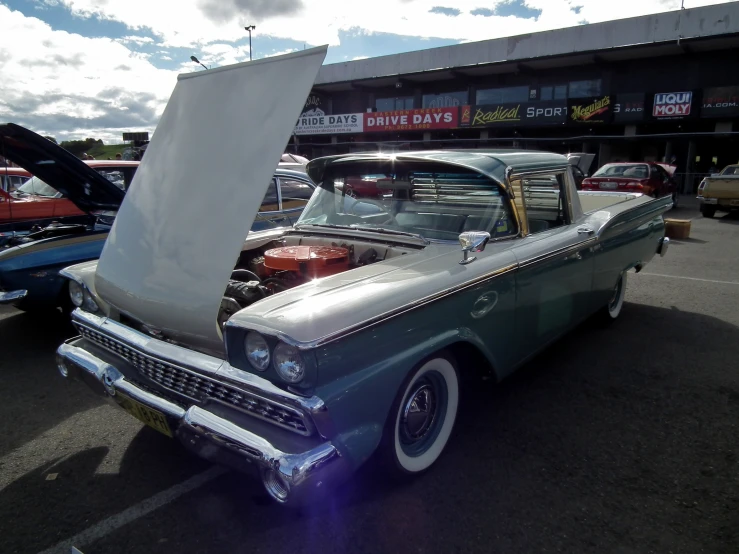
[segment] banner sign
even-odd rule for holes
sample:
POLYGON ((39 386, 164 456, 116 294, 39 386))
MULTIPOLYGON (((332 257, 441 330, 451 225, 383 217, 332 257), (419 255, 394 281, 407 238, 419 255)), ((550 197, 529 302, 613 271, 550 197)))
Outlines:
POLYGON ((653 103, 652 116, 659 119, 680 119, 691 115, 693 95, 691 91, 682 92, 660 93, 655 94, 653 103))
POLYGON ((734 117, 739 116, 739 86, 727 86, 725 87, 718 87, 708 88, 704 90, 701 112, 701 117, 734 117))
POLYGON ((626 94, 617 94, 615 103, 613 107, 614 121, 619 123, 624 122, 637 122, 643 120, 645 107, 645 93, 628 93, 626 94))
POLYGON ((457 128, 459 120, 459 108, 455 107, 439 108, 417 109, 367 113, 364 114, 364 132, 401 131, 444 129, 457 128))
POLYGON ((298 121, 294 131, 296 135, 331 134, 359 133, 363 132, 363 113, 357 113, 353 114, 312 116, 301 116, 298 121))
POLYGON ((528 103, 511 103, 487 105, 463 106, 461 110, 460 126, 483 127, 535 125, 560 125, 565 123, 568 111, 565 101, 541 101, 528 103))
POLYGON ((568 122, 571 124, 602 124, 611 122, 613 114, 613 108, 610 96, 606 96, 580 99, 570 99, 568 102, 568 122))
POLYGON ((301 116, 324 116, 327 112, 327 101, 323 96, 316 94, 311 94, 306 100, 305 104, 301 112, 301 116))

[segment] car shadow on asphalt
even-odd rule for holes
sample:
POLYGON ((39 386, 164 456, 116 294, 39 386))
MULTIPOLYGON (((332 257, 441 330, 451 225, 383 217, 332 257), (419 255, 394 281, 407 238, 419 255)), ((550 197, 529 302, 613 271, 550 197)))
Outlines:
POLYGON ((0 491, 0 530, 4 552, 38 552, 74 535, 94 524, 150 497, 210 467, 206 462, 189 455, 179 444, 148 428, 142 428, 127 447, 118 467, 108 468, 104 462, 109 453, 107 446, 93 446, 66 457, 58 458, 27 473, 0 491))
MULTIPOLYGON (((729 503, 738 508, 739 490, 735 477, 737 453, 735 421, 739 420, 739 377, 734 371, 739 328, 714 317, 668 308, 626 303, 620 319, 604 330, 588 320, 500 384, 485 383, 466 392, 455 431, 446 451, 429 472, 401 484, 388 481, 375 463, 365 464, 347 484, 316 506, 293 511, 267 501, 258 480, 233 472, 160 511, 145 524, 134 523, 136 533, 125 533, 127 540, 148 552, 221 551, 224 544, 238 545, 243 552, 263 548, 265 535, 279 528, 296 543, 353 530, 355 551, 457 551, 462 532, 502 538, 516 551, 614 551, 625 546, 640 552, 648 543, 653 551, 675 551, 676 537, 688 528, 706 551, 721 552, 739 540, 729 503), (534 519, 534 534, 521 535, 521 523, 534 519), (171 542, 159 543, 165 531, 171 542), (701 506, 698 520, 693 506, 701 506)), ((128 445, 117 476, 95 474, 105 449, 95 446, 50 466, 31 471, 0 492, 0 506, 26 506, 22 514, 0 517, 0 533, 27 552, 35 534, 61 516, 53 542, 46 537, 40 547, 74 534, 137 501, 142 491, 158 492, 173 482, 172 475, 186 478, 198 464, 180 448, 146 428, 128 445), (43 476, 59 471, 60 479, 49 482, 43 476)), ((115 537, 118 550, 108 541, 102 551, 131 551, 120 535, 115 537)))
POLYGON ((725 224, 730 224, 735 225, 739 224, 739 211, 734 211, 727 214, 720 218, 716 218, 720 223, 725 224))

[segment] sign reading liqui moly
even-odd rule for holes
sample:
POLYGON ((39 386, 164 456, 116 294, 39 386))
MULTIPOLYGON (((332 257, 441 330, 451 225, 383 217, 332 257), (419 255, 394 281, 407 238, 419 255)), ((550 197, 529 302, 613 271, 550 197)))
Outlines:
POLYGON ((653 117, 660 118, 678 118, 690 115, 692 102, 692 92, 686 92, 662 93, 655 94, 653 108, 653 117))

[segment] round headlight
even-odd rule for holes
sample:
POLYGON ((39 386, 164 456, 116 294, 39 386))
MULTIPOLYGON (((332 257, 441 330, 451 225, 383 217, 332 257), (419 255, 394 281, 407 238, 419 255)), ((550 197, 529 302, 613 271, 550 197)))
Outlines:
POLYGON ((274 367, 281 378, 288 383, 297 383, 303 379, 305 372, 305 365, 298 349, 285 343, 281 343, 274 349, 274 367))
POLYGON ((83 292, 83 308, 88 311, 93 313, 98 312, 99 308, 89 291, 85 289, 83 292))
POLYGON ((247 333, 244 343, 246 356, 250 364, 258 371, 263 371, 268 368, 270 360, 270 354, 269 347, 263 336, 255 332, 251 331, 247 333))
POLYGON ((71 301, 75 307, 82 307, 84 300, 84 293, 83 288, 80 284, 75 281, 69 281, 69 293, 71 301))

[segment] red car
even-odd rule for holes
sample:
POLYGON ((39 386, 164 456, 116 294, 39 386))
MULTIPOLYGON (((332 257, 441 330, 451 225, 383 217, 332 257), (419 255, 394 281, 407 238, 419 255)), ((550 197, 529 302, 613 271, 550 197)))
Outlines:
POLYGON ((3 165, 0 165, 0 190, 7 192, 12 192, 28 180, 32 175, 24 169, 16 167, 7 167, 3 165))
POLYGON ((582 190, 589 191, 597 190, 601 191, 638 192, 655 197, 660 197, 668 195, 673 195, 673 205, 677 206, 677 185, 672 176, 676 168, 666 164, 660 164, 653 162, 624 162, 606 164, 600 168, 590 177, 584 179, 582 183, 582 190))
MULTIPOLYGON (((52 219, 76 217, 87 217, 86 213, 82 211, 69 200, 65 198, 56 190, 35 176, 30 178, 12 192, 8 193, 4 190, 0 190, 0 224, 18 223, 43 221, 52 219)), ((85 162, 123 190, 127 189, 139 164, 137 161, 96 161, 85 162)), ((4 172, 4 168, 0 168, 0 173, 4 172)), ((16 171, 12 167, 9 171, 16 171)))

